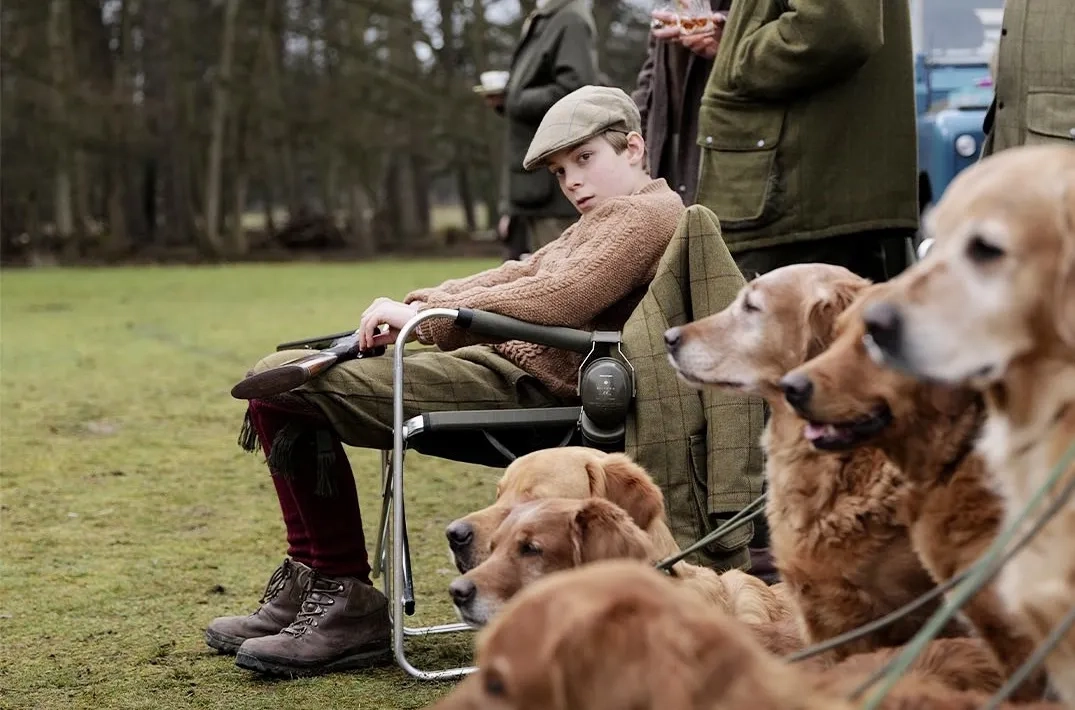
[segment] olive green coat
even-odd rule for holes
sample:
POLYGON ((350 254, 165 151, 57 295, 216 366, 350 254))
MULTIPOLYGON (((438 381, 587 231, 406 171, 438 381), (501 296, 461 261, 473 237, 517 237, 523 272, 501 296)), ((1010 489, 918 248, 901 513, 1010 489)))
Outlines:
POLYGON ((996 77, 996 97, 985 122, 986 138, 983 155, 1022 145, 1057 141, 1075 145, 1075 14, 1075 0, 1006 0, 1002 32, 998 47, 996 77))
POLYGON ((700 108, 699 141, 702 151, 698 200, 718 215, 726 242, 732 252, 880 229, 916 229, 918 221, 916 124, 910 18, 907 0, 735 0, 700 108))

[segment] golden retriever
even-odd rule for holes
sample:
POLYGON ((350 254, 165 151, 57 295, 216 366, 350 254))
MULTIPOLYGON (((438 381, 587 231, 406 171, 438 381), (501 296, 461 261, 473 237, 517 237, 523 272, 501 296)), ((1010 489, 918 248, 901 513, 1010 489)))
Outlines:
MULTIPOLYGON (((592 497, 584 499, 549 498, 521 504, 512 509, 492 537, 490 554, 483 562, 452 582, 449 591, 460 619, 473 626, 484 626, 512 596, 544 576, 601 560, 625 558, 653 562, 656 556, 650 539, 620 507, 605 499, 592 497)), ((747 622, 761 623, 786 619, 789 614, 785 599, 762 581, 740 570, 733 570, 720 574, 707 568, 682 563, 673 570, 674 577, 686 588, 730 614, 747 622)))
MULTIPOLYGON (((604 561, 544 578, 516 596, 477 638, 476 671, 433 707, 437 710, 484 708, 502 710, 620 710, 849 710, 855 706, 841 697, 880 666, 863 663, 814 674, 786 664, 754 643, 745 625, 716 610, 658 572, 637 561, 604 561)), ((980 707, 986 696, 982 692, 954 690, 917 669, 903 678, 882 706, 888 710, 969 710, 980 707)), ((974 686, 979 660, 969 639, 945 639, 934 643, 943 653, 933 654, 933 669, 951 683, 974 686)), ((1057 705, 1017 706, 1054 710, 1057 705)))
POLYGON ((576 498, 599 497, 608 499, 626 511, 638 526, 648 534, 657 555, 663 558, 679 553, 679 549, 667 524, 663 495, 646 471, 622 453, 607 453, 588 447, 562 447, 536 451, 518 458, 507 467, 497 485, 495 503, 485 508, 471 513, 448 524, 446 533, 454 562, 460 573, 465 573, 487 558, 492 535, 513 507, 520 503, 546 498, 576 498))
MULTIPOLYGON (((670 361, 686 382, 766 398, 772 412, 763 437, 769 493, 766 510, 775 565, 794 598, 806 642, 817 643, 877 619, 935 587, 912 547, 902 511, 909 491, 901 472, 877 449, 862 448, 849 452, 818 451, 804 435, 804 424, 786 400, 781 381, 787 373, 823 351, 833 340, 836 317, 871 283, 841 267, 811 263, 780 268, 746 284, 726 310, 666 332, 670 361)), ((900 645, 914 634, 937 605, 929 604, 902 620, 834 651, 835 656, 900 645)))
MULTIPOLYGON (((892 282, 893 290, 863 311, 871 356, 923 379, 974 387, 984 393, 989 416, 979 446, 1011 518, 1024 509, 1075 440, 1075 147, 1035 146, 1002 151, 962 172, 923 220, 924 234, 936 240, 927 257, 892 282)), ((1071 610, 1075 597, 1075 500, 1067 499, 1060 511, 1002 571, 996 587, 1007 606, 1038 642, 1071 610)), ((1075 631, 1071 629, 1045 662, 1053 684, 1068 705, 1075 705, 1075 631)), ((1046 498, 1050 503, 1075 476, 1072 464, 1046 498)))
MULTIPOLYGON (((868 288, 837 321, 837 339, 827 350, 784 377, 785 386, 803 394, 795 399, 794 410, 808 422, 815 446, 828 450, 849 451, 864 445, 880 448, 905 475, 913 488, 907 507, 912 545, 937 583, 947 581, 976 562, 994 540, 1004 518, 1001 498, 991 487, 983 458, 974 451, 986 415, 981 395, 973 389, 922 380, 878 364, 865 352, 863 309, 893 289, 888 283, 868 288)), ((1035 644, 1004 607, 992 583, 965 605, 964 614, 979 636, 989 644, 1002 666, 1010 673, 1028 658, 1035 644)), ((1046 684, 1043 672, 1022 687, 1019 699, 1040 698, 1046 684)))

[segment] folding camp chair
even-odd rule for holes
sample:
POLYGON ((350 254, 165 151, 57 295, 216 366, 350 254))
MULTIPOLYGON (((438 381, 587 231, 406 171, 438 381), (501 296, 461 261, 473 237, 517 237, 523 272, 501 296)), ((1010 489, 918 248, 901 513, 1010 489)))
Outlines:
POLYGON ((403 465, 407 448, 456 461, 502 467, 518 456, 538 449, 575 444, 611 451, 623 450, 627 415, 634 395, 633 369, 621 351, 619 332, 600 331, 590 332, 559 327, 539 326, 489 312, 466 309, 430 308, 418 314, 401 329, 393 355, 393 450, 382 452, 382 506, 377 547, 374 557, 374 576, 382 575, 393 626, 393 647, 397 663, 412 676, 426 680, 458 677, 474 670, 468 666, 436 671, 419 670, 406 658, 405 637, 466 631, 470 627, 458 623, 416 628, 405 627, 404 616, 415 614, 414 584, 406 522, 403 465), (484 336, 506 340, 522 340, 585 354, 578 376, 579 406, 425 413, 403 421, 404 349, 409 336, 420 323, 435 318, 451 318, 455 325, 484 336))

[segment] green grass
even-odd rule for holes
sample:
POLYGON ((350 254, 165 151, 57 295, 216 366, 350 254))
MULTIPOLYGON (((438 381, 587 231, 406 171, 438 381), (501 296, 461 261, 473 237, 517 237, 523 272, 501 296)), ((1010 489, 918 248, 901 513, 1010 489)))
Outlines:
MULTIPOLYGON (((0 706, 34 708, 259 708, 316 707, 419 708, 445 693, 452 685, 414 681, 394 666, 374 671, 281 682, 260 681, 203 645, 202 629, 213 616, 250 611, 285 550, 283 525, 262 457, 244 453, 235 443, 244 407, 227 392, 251 364, 281 341, 347 329, 376 295, 401 296, 410 289, 487 268, 495 261, 391 261, 357 264, 9 271, 0 276, 0 647, 0 706)), ((491 500, 497 471, 413 455, 408 457, 409 511, 419 607, 412 624, 454 620, 445 590, 453 575, 442 530, 449 520, 491 500)), ((350 449, 369 538, 380 509, 377 452, 350 449)), ((469 663, 472 635, 416 641, 414 659, 429 668, 469 663)))

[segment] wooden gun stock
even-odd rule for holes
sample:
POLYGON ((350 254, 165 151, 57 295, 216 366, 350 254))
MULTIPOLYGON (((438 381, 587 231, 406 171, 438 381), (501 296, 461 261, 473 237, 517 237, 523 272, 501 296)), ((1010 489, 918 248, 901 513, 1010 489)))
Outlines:
POLYGON ((289 391, 315 378, 336 364, 349 360, 382 355, 386 350, 383 346, 370 351, 359 351, 358 346, 358 335, 351 333, 334 341, 330 347, 316 351, 292 361, 246 377, 232 388, 231 394, 234 398, 247 400, 268 397, 289 391))

